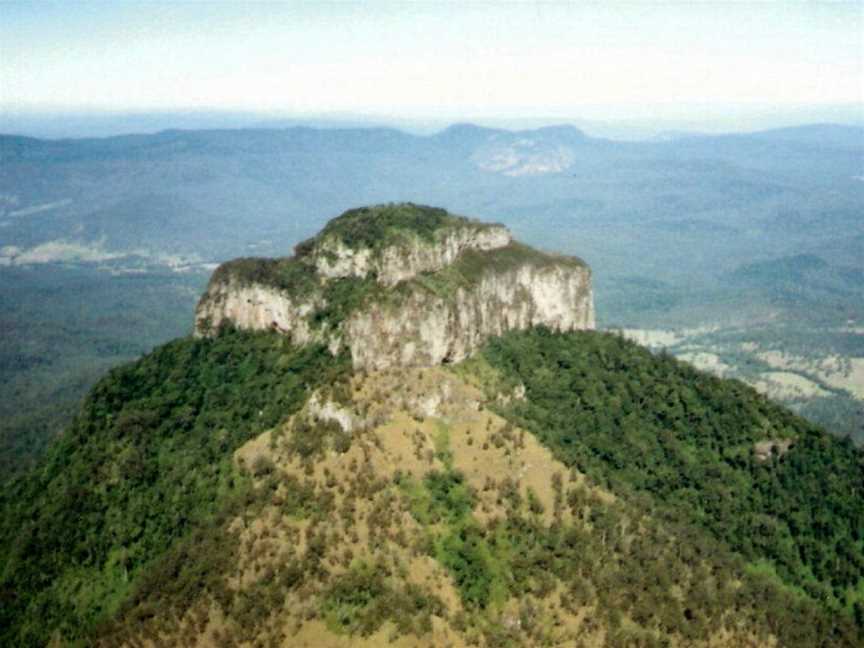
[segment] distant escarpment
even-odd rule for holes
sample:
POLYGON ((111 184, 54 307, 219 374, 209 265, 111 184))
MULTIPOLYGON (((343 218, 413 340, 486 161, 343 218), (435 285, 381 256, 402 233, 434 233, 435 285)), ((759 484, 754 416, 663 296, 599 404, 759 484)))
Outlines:
POLYGON ((595 327, 590 268, 580 259, 543 253, 512 240, 507 228, 452 215, 445 210, 408 204, 395 204, 351 210, 329 222, 317 236, 296 246, 294 257, 275 259, 245 258, 229 261, 216 270, 197 308, 195 330, 197 336, 212 336, 225 326, 251 330, 278 330, 296 344, 324 343, 335 354, 347 348, 355 368, 380 369, 397 366, 428 366, 463 360, 491 336, 541 325, 560 332, 595 327))

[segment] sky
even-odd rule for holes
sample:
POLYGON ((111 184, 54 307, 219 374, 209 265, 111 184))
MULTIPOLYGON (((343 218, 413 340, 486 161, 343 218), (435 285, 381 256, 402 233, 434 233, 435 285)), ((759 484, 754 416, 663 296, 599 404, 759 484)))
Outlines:
POLYGON ((636 117, 658 110, 679 118, 694 106, 783 106, 864 103, 864 2, 765 2, 447 3, 401 2, 328 3, 200 2, 0 2, 0 110, 139 110, 206 109, 273 111, 292 114, 345 113, 413 117, 566 115, 636 117))

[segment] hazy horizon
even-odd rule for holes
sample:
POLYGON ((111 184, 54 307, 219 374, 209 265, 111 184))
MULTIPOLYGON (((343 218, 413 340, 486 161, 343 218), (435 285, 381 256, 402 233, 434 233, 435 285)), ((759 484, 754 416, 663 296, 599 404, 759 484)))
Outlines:
POLYGON ((281 119, 306 119, 337 115, 384 121, 433 122, 508 120, 632 122, 699 129, 718 121, 720 129, 741 130, 800 115, 799 123, 823 121, 818 115, 842 113, 864 120, 863 9, 859 3, 637 5, 619 2, 604 5, 387 3, 309 5, 289 3, 241 5, 236 3, 4 3, 0 7, 0 113, 6 116, 39 114, 88 115, 195 112, 277 115, 281 119))
POLYGON ((583 114, 553 116, 497 116, 455 115, 435 118, 409 115, 370 114, 343 112, 297 114, 278 112, 235 111, 214 109, 145 111, 141 110, 0 110, 0 134, 48 138, 104 137, 131 134, 148 134, 169 130, 280 128, 298 126, 328 129, 339 128, 391 128, 417 135, 435 134, 454 124, 467 123, 489 128, 521 130, 558 125, 573 125, 590 136, 629 140, 648 139, 670 133, 734 134, 817 124, 832 124, 864 127, 864 104, 858 105, 777 107, 713 106, 711 115, 674 116, 662 115, 652 118, 636 116, 604 119, 583 114))

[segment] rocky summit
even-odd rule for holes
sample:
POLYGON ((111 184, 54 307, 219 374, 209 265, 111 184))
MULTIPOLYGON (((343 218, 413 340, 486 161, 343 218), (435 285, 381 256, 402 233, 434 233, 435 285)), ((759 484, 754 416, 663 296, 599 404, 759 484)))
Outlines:
POLYGON ((517 242, 503 225, 478 222, 434 208, 405 203, 353 209, 330 221, 317 236, 298 245, 293 257, 276 259, 246 258, 229 261, 216 270, 196 310, 196 336, 211 336, 226 326, 250 330, 278 330, 296 344, 324 343, 335 354, 347 348, 355 369, 426 366, 458 362, 468 357, 491 336, 542 325, 559 332, 593 328, 595 322, 590 268, 579 258, 544 253, 517 242))

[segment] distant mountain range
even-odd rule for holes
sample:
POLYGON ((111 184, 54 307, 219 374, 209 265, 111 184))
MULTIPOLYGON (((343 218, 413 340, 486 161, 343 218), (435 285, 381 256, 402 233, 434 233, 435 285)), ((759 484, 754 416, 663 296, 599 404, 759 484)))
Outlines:
POLYGON ((186 131, 77 140, 42 140, 17 136, 0 136, 0 242, 0 262, 15 264, 34 259, 51 260, 49 245, 57 249, 57 260, 75 259, 75 248, 86 249, 78 258, 115 262, 123 256, 210 263, 248 253, 282 254, 333 215, 352 205, 405 200, 431 203, 500 220, 530 242, 567 251, 584 250, 601 275, 608 273, 664 274, 673 253, 676 269, 704 276, 754 258, 802 252, 815 253, 826 244, 845 259, 855 255, 854 237, 864 233, 864 225, 853 216, 864 206, 864 127, 817 125, 740 135, 675 137, 667 141, 627 143, 589 137, 571 125, 510 132, 462 124, 425 137, 390 129, 315 130, 310 128, 186 131), (665 238, 680 223, 680 244, 659 250, 658 235, 665 238), (800 224, 818 223, 816 230, 800 224))
POLYGON ((573 125, 596 137, 633 141, 644 140, 678 134, 752 132, 816 123, 831 123, 864 126, 864 104, 777 106, 744 104, 726 105, 713 103, 709 105, 692 105, 627 107, 623 113, 621 106, 587 106, 556 114, 512 115, 426 115, 404 116, 342 112, 292 114, 269 111, 215 110, 204 109, 141 111, 79 110, 37 110, 0 106, 0 132, 19 134, 42 138, 69 138, 104 137, 134 133, 155 133, 171 129, 198 130, 227 129, 281 129, 301 126, 322 129, 342 129, 390 127, 416 134, 432 134, 457 121, 470 121, 486 127, 513 130, 533 129, 558 124, 573 125))

